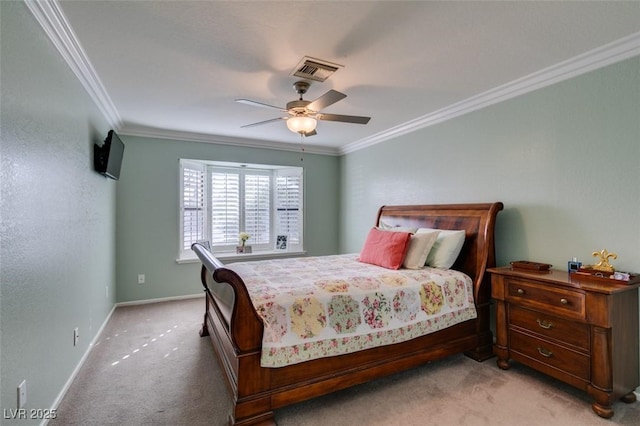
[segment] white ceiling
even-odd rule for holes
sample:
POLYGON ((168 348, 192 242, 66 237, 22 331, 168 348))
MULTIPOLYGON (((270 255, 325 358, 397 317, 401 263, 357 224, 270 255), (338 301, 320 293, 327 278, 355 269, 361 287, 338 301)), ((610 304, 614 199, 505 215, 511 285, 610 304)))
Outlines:
POLYGON ((307 149, 332 153, 345 152, 521 93, 640 53, 640 2, 512 1, 479 2, 439 1, 62 1, 52 4, 68 20, 63 26, 71 40, 63 43, 79 45, 89 71, 81 71, 89 81, 95 80, 98 102, 111 112, 113 124, 123 134, 147 135, 260 146, 300 147, 300 136, 288 131, 283 121, 250 128, 240 126, 280 116, 278 111, 236 103, 233 99, 246 98, 281 107, 297 97, 292 85, 299 79, 289 74, 305 55, 344 65, 324 83, 314 82, 304 99, 313 100, 331 88, 347 94, 347 98, 327 108, 324 112, 373 117, 367 125, 320 121, 315 135, 304 140, 307 149))

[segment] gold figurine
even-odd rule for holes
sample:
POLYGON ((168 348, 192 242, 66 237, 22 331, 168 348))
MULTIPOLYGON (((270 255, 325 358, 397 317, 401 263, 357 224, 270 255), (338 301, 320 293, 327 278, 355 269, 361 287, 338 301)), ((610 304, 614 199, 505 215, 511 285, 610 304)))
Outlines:
POLYGON ((609 263, 609 258, 617 259, 617 255, 614 253, 609 253, 605 248, 599 252, 593 252, 593 257, 599 257, 600 261, 596 264, 591 266, 592 269, 600 271, 609 272, 615 272, 615 268, 609 263))

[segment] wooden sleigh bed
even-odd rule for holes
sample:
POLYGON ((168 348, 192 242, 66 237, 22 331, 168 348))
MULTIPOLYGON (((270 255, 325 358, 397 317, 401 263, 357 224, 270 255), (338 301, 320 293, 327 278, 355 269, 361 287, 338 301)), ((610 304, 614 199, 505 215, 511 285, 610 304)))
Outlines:
POLYGON ((200 244, 194 244, 193 249, 202 262, 201 278, 206 294, 206 310, 200 335, 210 337, 233 400, 233 409, 229 417, 229 423, 235 425, 275 424, 274 410, 295 403, 415 367, 430 361, 461 353, 481 362, 492 357, 493 338, 490 329, 490 279, 485 274, 486 269, 495 266, 494 232, 497 213, 504 207, 501 202, 481 204, 384 206, 379 209, 376 223, 394 226, 465 230, 466 235, 464 245, 452 269, 464 272, 472 279, 477 317, 429 334, 391 345, 377 347, 347 354, 317 359, 277 368, 261 367, 261 349, 263 337, 263 323, 253 305, 242 277, 222 263, 200 244))

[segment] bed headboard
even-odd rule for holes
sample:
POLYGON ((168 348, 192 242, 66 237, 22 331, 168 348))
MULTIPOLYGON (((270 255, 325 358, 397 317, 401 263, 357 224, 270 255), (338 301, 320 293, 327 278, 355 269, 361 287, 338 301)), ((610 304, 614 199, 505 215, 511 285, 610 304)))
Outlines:
POLYGON ((494 234, 496 217, 498 212, 503 209, 503 205, 500 201, 495 203, 471 204, 427 205, 383 206, 379 210, 376 225, 383 221, 386 225, 412 227, 418 228, 422 227, 452 230, 465 230, 466 234, 464 244, 461 252, 452 268, 464 272, 474 280, 476 303, 483 303, 488 302, 490 295, 490 285, 483 286, 486 268, 495 266, 495 255, 494 234))

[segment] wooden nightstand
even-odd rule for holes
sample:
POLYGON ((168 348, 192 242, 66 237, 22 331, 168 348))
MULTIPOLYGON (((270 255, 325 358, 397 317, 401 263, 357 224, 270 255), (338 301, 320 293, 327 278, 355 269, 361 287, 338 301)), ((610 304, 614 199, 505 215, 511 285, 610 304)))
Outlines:
POLYGON ((544 272, 516 270, 509 267, 487 269, 492 275, 492 296, 496 303, 496 340, 494 347, 498 366, 505 370, 509 368, 508 360, 512 359, 585 391, 593 398, 592 408, 600 417, 609 418, 614 415, 611 405, 618 397, 628 403, 634 402, 636 397, 633 391, 640 383, 639 352, 638 284, 609 284, 576 279, 575 275, 562 271, 553 270, 544 272))

